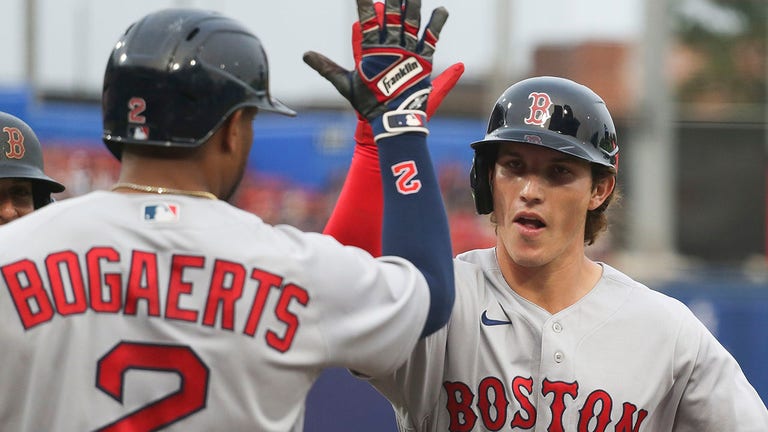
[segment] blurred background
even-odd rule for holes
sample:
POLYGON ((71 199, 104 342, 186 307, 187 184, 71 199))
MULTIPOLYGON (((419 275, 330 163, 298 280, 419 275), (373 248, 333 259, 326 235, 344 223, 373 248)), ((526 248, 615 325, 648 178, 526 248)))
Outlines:
MULTIPOLYGON (((612 210, 610 231, 588 250, 591 256, 617 267, 646 284, 685 301, 738 360, 764 400, 768 402, 768 372, 760 360, 768 355, 768 270, 766 254, 766 182, 768 71, 768 3, 764 0, 483 0, 423 0, 424 19, 435 6, 445 6, 451 15, 441 35, 434 60, 437 72, 460 60, 467 70, 431 122, 429 144, 435 158, 449 214, 455 252, 493 245, 493 232, 487 217, 475 216, 469 188, 470 142, 483 137, 489 112, 498 95, 513 82, 533 75, 561 75, 589 86, 604 98, 617 124, 621 154, 619 181, 624 199, 612 210)), ((322 230, 346 173, 353 148, 354 113, 330 85, 301 61, 303 51, 316 50, 351 68, 350 32, 356 16, 355 1, 175 0, 5 0, 0 31, 5 60, 0 63, 0 109, 21 117, 36 131, 45 149, 46 172, 68 186, 59 200, 109 186, 116 180, 117 163, 101 144, 100 94, 104 65, 114 43, 130 24, 148 12, 167 7, 191 7, 217 10, 242 21, 261 38, 270 60, 272 93, 300 113, 294 120, 265 114, 256 117, 256 136, 248 174, 234 203, 273 223, 290 223, 306 230, 322 230)), ((341 369, 326 372, 310 395, 306 430, 393 430, 392 414, 385 400, 341 369)))

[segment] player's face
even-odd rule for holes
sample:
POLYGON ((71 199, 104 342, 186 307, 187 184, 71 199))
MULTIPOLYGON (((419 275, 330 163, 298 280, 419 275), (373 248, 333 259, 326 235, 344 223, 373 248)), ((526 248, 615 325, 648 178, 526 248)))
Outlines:
POLYGON ((493 188, 494 214, 497 225, 497 254, 500 261, 507 261, 506 264, 531 268, 569 263, 584 258, 584 233, 587 211, 598 207, 607 196, 606 189, 614 184, 593 187, 590 163, 554 150, 539 146, 519 143, 505 143, 500 145, 498 157, 491 178, 493 188))
POLYGON ((4 178, 0 180, 0 225, 4 224, 21 217, 34 211, 34 205, 32 184, 29 180, 13 178, 4 178))

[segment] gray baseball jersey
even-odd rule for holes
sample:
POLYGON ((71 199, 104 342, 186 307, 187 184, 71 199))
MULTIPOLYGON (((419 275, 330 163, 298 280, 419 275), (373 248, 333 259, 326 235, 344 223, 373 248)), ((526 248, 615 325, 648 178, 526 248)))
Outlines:
POLYGON ((372 379, 373 385, 392 402, 401 431, 572 431, 675 432, 768 431, 768 411, 736 362, 683 303, 648 288, 603 263, 603 275, 595 287, 577 303, 554 315, 516 295, 503 280, 493 249, 470 251, 455 258, 456 300, 448 326, 418 343, 408 362, 393 374, 372 379))
POLYGON ((416 344, 426 318, 429 293, 425 278, 411 263, 396 257, 373 258, 361 249, 342 246, 329 236, 304 233, 290 227, 265 225, 259 218, 223 202, 189 197, 95 192, 51 205, 0 229, 0 430, 20 432, 59 431, 145 431, 161 429, 172 431, 283 431, 302 429, 305 395, 324 367, 349 367, 373 375, 390 373, 403 363, 416 344))

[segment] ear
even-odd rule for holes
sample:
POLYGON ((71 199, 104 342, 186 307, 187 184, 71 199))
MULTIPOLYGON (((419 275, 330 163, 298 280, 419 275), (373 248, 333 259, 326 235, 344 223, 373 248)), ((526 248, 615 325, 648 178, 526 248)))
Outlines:
POLYGON ((615 175, 610 175, 600 179, 593 188, 589 203, 589 211, 594 210, 601 206, 603 203, 614 190, 616 183, 616 179, 615 175))
POLYGON ((221 128, 222 136, 221 144, 223 152, 231 153, 235 151, 238 145, 240 136, 242 132, 238 126, 242 119, 244 109, 236 109, 224 123, 221 128))

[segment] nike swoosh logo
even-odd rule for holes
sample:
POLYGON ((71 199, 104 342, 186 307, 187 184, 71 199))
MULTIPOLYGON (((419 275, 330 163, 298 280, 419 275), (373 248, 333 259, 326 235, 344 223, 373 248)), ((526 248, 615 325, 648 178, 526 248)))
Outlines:
POLYGON ((492 319, 487 317, 487 310, 482 313, 481 320, 482 324, 487 326, 508 325, 512 325, 511 321, 504 321, 492 319))

